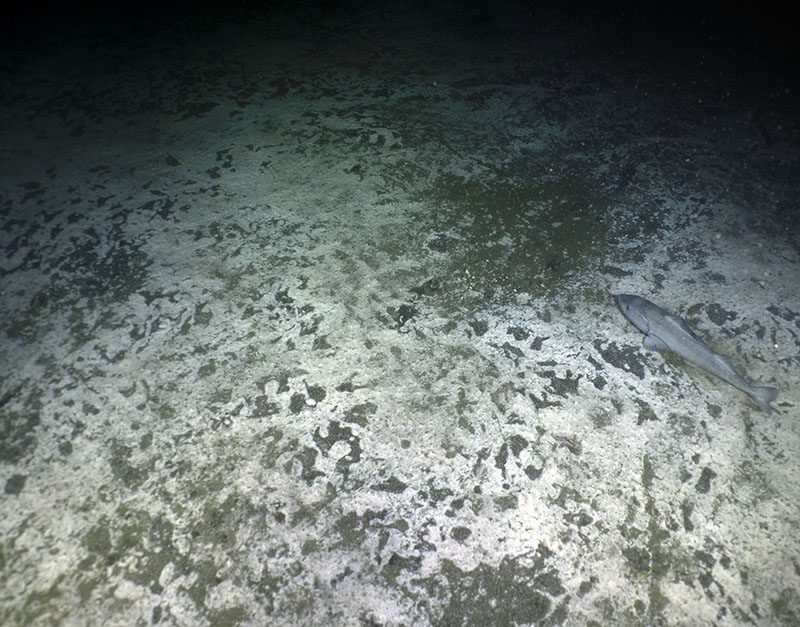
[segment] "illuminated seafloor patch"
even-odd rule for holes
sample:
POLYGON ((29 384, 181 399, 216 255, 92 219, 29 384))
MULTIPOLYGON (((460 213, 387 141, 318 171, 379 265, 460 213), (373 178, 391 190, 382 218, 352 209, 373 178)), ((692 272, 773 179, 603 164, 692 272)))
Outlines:
POLYGON ((651 624, 791 624, 797 621, 799 477, 797 239, 780 221, 781 203, 796 196, 781 142, 766 142, 733 101, 663 88, 634 119, 622 115, 640 96, 615 74, 591 77, 596 61, 562 66, 511 52, 487 59, 455 39, 439 41, 441 56, 426 55, 423 32, 404 43, 377 45, 383 35, 375 25, 359 33, 360 47, 266 44, 251 34, 229 49, 211 41, 193 52, 142 58, 122 76, 104 66, 87 76, 57 65, 36 84, 21 83, 2 119, 2 328, 0 621, 4 624, 351 624, 357 625, 651 624), (643 352, 640 335, 615 308, 612 292, 639 293, 680 314, 753 380, 783 388, 772 417, 759 413, 745 395, 669 358, 643 352), (692 121, 702 106, 714 107, 715 123, 692 121), (373 57, 356 52, 376 43, 373 57))

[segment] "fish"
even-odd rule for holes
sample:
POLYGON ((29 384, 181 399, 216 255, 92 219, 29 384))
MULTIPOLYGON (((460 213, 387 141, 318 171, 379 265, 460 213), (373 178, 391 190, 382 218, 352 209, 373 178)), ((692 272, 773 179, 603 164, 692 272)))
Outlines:
POLYGON ((772 408, 769 403, 775 400, 779 392, 778 388, 754 386, 736 371, 729 357, 717 353, 693 332, 686 322, 681 318, 670 314, 652 302, 639 296, 626 294, 616 294, 615 298, 618 306, 627 319, 645 334, 643 344, 646 349, 661 352, 670 351, 693 364, 707 371, 731 385, 746 393, 759 408, 768 414, 772 414, 772 408))

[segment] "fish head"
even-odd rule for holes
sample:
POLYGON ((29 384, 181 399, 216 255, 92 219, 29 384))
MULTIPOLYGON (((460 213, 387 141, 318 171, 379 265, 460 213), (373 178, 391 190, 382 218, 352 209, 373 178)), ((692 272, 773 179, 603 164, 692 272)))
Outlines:
POLYGON ((619 308, 626 317, 639 329, 645 334, 649 333, 649 329, 650 325, 646 313, 650 302, 638 296, 626 294, 617 294, 615 297, 619 308))

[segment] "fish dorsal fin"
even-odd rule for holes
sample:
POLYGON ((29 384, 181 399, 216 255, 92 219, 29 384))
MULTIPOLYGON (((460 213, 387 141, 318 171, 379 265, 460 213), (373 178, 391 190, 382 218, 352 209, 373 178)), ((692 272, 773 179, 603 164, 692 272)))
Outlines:
POLYGON ((735 374, 738 374, 736 370, 730 357, 716 353, 715 358, 725 367, 735 374))
POLYGON ((669 351, 670 349, 668 345, 661 339, 659 337, 652 334, 649 334, 645 336, 643 343, 644 347, 648 350, 663 352, 669 351))
POLYGON ((695 339, 698 339, 694 332, 682 318, 670 314, 666 314, 663 318, 686 333, 691 337, 695 339))

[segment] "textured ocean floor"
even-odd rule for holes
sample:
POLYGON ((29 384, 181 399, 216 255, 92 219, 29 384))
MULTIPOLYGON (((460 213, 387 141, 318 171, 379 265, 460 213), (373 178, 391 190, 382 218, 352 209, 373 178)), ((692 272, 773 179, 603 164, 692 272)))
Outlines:
POLYGON ((211 16, 146 32, 136 23, 43 29, 30 46, 16 46, 7 68, 0 120, 0 540, 0 622, 4 625, 791 625, 800 623, 800 332, 797 116, 779 88, 759 99, 698 65, 645 71, 633 58, 584 45, 579 24, 566 40, 563 22, 520 42, 514 20, 493 22, 490 41, 474 15, 456 15, 462 28, 442 29, 426 20, 374 14, 352 24, 321 12, 304 21, 243 15, 213 26, 211 16), (763 413, 741 392, 678 360, 643 350, 641 334, 617 311, 612 293, 637 293, 678 314, 752 381, 782 389, 771 416, 763 413))

